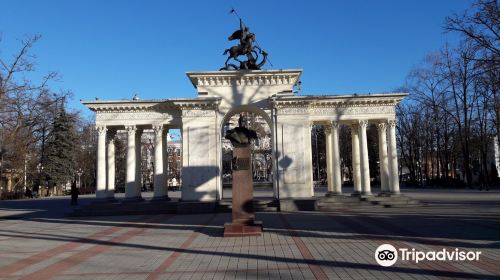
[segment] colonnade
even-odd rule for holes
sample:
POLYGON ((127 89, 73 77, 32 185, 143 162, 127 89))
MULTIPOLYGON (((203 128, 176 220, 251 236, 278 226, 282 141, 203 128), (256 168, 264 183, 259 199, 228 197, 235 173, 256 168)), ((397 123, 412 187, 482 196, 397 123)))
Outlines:
MULTIPOLYGON (((379 121, 375 124, 378 131, 378 143, 381 191, 381 195, 396 195, 400 193, 399 186, 396 140, 395 120, 379 121)), ((98 137, 97 162, 97 175, 96 198, 114 200, 115 180, 115 138, 117 131, 116 127, 97 126, 98 137)), ((354 187, 353 195, 372 195, 371 188, 367 136, 366 131, 368 124, 368 120, 359 120, 350 124, 351 130, 353 179, 354 187)), ((141 139, 144 128, 133 125, 124 126, 127 136, 125 199, 132 201, 142 199, 141 194, 141 139)), ((342 184, 339 142, 339 122, 333 121, 325 124, 327 167, 328 195, 342 195, 342 184)), ((167 181, 168 165, 165 155, 167 128, 160 126, 152 126, 154 134, 154 188, 153 199, 168 199, 167 181)))
MULTIPOLYGON (((115 181, 115 137, 117 130, 116 128, 103 126, 97 126, 98 137, 97 160, 97 176, 96 197, 100 199, 114 199, 115 181)), ((125 199, 130 201, 141 200, 141 164, 142 160, 141 153, 141 139, 144 128, 133 125, 125 126, 127 137, 126 168, 125 199)), ((168 165, 164 160, 165 149, 168 129, 160 125, 158 126, 152 126, 154 133, 154 190, 153 199, 168 199, 167 181, 168 165)))
MULTIPOLYGON (((388 120, 386 121, 380 121, 376 123, 378 134, 380 173, 381 191, 381 195, 396 195, 400 194, 398 173, 395 120, 388 120)), ((367 196, 372 195, 370 181, 370 173, 368 155, 368 150, 366 130, 368 125, 368 120, 359 120, 351 124, 352 158, 354 191, 352 195, 362 195, 367 196)), ((339 137, 339 122, 333 121, 325 125, 327 163, 328 195, 342 195, 342 183, 340 166, 339 137)))

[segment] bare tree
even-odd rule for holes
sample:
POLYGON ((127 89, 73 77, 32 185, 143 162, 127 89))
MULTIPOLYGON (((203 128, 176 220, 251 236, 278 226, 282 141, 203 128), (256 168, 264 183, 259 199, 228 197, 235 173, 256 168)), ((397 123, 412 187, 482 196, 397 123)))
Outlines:
POLYGON ((496 61, 496 67, 498 67, 498 58, 500 55, 500 12, 497 0, 477 0, 469 10, 460 15, 456 14, 446 18, 445 23, 445 30, 449 32, 457 32, 461 34, 466 38, 471 41, 477 46, 484 50, 483 57, 472 56, 468 59, 488 60, 492 59, 496 61))
POLYGON ((71 92, 52 92, 49 87, 49 82, 57 80, 57 73, 50 72, 43 76, 39 83, 27 78, 31 72, 35 72, 36 58, 31 52, 32 46, 42 37, 35 35, 20 41, 20 49, 9 58, 0 56, 0 149, 2 153, 2 161, 0 169, 0 178, 4 171, 17 172, 27 166, 33 166, 33 162, 42 163, 45 143, 50 131, 50 127, 57 110, 57 106, 61 106, 63 100, 71 92))
POLYGON ((469 58, 478 61, 480 66, 485 72, 489 72, 489 80, 490 86, 493 92, 493 100, 495 116, 495 125, 497 138, 500 142, 500 99, 498 95, 498 91, 499 79, 498 75, 500 63, 499 61, 500 53, 500 11, 498 5, 498 1, 494 0, 479 0, 474 3, 470 9, 461 14, 455 14, 445 19, 445 30, 448 32, 455 32, 461 34, 465 40, 476 46, 479 51, 475 52, 473 57, 469 58))
POLYGON ((478 94, 471 86, 477 73, 475 67, 473 60, 471 58, 478 49, 467 42, 463 42, 453 53, 447 48, 444 50, 445 62, 450 90, 453 107, 453 112, 449 114, 452 116, 456 123, 458 131, 458 138, 461 146, 463 161, 463 168, 468 186, 472 186, 472 175, 470 151, 471 127, 471 119, 474 112, 473 107, 477 100, 478 94))

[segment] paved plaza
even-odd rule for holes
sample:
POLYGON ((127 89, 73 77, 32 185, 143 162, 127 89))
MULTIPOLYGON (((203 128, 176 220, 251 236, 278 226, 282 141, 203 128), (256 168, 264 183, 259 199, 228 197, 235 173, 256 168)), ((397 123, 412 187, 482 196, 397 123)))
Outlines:
MULTIPOLYGON (((265 229, 263 237, 222 238, 223 224, 231 220, 230 213, 187 215, 160 215, 68 218, 64 212, 70 210, 69 198, 51 198, 34 200, 0 201, 0 279, 281 279, 498 279, 500 275, 500 191, 483 192, 468 190, 405 190, 406 194, 424 202, 425 206, 410 208, 385 208, 376 206, 332 212, 258 213, 256 218, 263 221, 265 229), (479 261, 422 261, 418 263, 399 260, 391 267, 381 267, 374 259, 375 249, 385 242, 397 248, 414 248, 421 251, 446 250, 482 251, 479 261)), ((95 198, 83 197, 81 203, 89 203, 95 198)))

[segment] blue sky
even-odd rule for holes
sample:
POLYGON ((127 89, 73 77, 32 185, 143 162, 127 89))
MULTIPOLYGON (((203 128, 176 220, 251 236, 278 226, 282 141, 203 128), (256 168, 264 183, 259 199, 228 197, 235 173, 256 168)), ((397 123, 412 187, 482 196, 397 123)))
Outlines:
POLYGON ((62 80, 50 85, 55 89, 67 89, 73 91, 75 97, 68 103, 72 108, 89 114, 80 103, 79 99, 130 99, 136 91, 142 99, 159 98, 194 97, 196 92, 185 75, 185 71, 216 70, 223 66, 225 58, 221 53, 233 44, 226 39, 238 26, 238 19, 229 13, 230 7, 235 7, 255 34, 261 47, 269 53, 274 67, 267 65, 264 69, 300 68, 304 70, 302 78, 304 94, 339 94, 393 91, 403 85, 408 71, 428 53, 439 49, 447 42, 456 42, 456 35, 442 33, 444 17, 455 12, 460 13, 471 5, 471 1, 459 0, 445 0, 313 1, 104 1, 89 0, 50 1, 2 0, 0 22, 1 43, 0 49, 2 57, 12 54, 19 46, 17 40, 27 35, 40 34, 42 38, 32 51, 37 57, 37 76, 52 70, 61 73, 62 80))

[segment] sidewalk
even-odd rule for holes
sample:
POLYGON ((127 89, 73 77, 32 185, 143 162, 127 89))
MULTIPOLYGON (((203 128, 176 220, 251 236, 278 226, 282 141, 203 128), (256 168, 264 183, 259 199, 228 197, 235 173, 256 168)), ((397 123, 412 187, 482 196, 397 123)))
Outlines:
MULTIPOLYGON (((222 238, 223 224, 231 219, 229 213, 194 215, 167 215, 67 218, 52 211, 43 211, 15 219, 0 219, 0 279, 432 279, 439 278, 462 279, 493 279, 500 274, 500 224, 500 209, 496 195, 471 193, 467 196, 417 192, 418 198, 434 201, 431 206, 405 209, 380 209, 323 213, 313 212, 289 213, 258 213, 256 217, 264 222, 265 231, 263 237, 222 238), (481 251, 480 261, 419 262, 399 261, 391 267, 380 267, 374 259, 375 249, 384 242, 399 248, 413 248, 426 251, 458 248, 464 250, 481 251)), ((61 207, 63 202, 52 198, 53 208, 61 207)), ((16 203, 0 204, 3 211, 16 203)))

